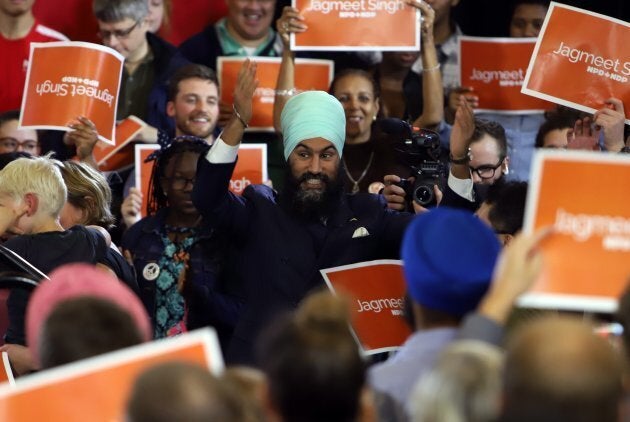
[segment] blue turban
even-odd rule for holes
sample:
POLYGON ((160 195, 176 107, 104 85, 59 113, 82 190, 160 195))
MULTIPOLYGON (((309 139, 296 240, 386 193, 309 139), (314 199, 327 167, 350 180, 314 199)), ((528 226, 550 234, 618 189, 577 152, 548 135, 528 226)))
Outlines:
POLYGON ((494 267, 500 250, 500 245, 494 232, 479 219, 469 212, 445 207, 439 207, 416 217, 406 230, 402 245, 401 254, 404 264, 404 271, 408 293, 415 302, 430 309, 441 311, 454 316, 462 316, 475 309, 490 285, 494 267))
POLYGON ((346 119, 342 105, 336 98, 323 91, 306 91, 291 98, 286 104, 281 114, 281 125, 284 141, 284 156, 286 160, 300 141, 313 138, 324 138, 332 143, 341 157, 345 139, 346 119))

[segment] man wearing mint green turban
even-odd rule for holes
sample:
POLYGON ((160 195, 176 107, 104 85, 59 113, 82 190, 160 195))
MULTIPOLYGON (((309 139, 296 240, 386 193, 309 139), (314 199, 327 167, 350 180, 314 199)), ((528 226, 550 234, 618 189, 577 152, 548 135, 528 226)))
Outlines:
MULTIPOLYGON (((230 283, 242 282, 248 289, 247 299, 227 350, 226 359, 229 363, 254 363, 254 343, 261 330, 278 314, 296 307, 308 292, 325 285, 318 270, 376 259, 398 259, 402 233, 413 216, 389 210, 382 196, 362 193, 350 196, 343 193, 340 170, 345 134, 345 117, 341 104, 326 92, 310 91, 294 96, 286 104, 280 117, 284 140, 284 154, 288 164, 285 186, 280 193, 265 185, 249 185, 239 197, 228 190, 242 135, 252 115, 252 96, 257 85, 255 63, 246 60, 239 74, 234 95, 234 114, 207 155, 200 158, 192 198, 205 223, 226 234, 237 250, 227 257, 230 283)), ((228 294, 233 286, 228 285, 224 288, 228 294)))

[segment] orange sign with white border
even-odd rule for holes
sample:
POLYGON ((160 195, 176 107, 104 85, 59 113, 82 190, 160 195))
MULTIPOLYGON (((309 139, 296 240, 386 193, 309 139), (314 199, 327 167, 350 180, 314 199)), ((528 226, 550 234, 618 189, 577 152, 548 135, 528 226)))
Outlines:
POLYGON ((472 88, 479 99, 479 105, 474 112, 491 112, 501 114, 522 114, 541 113, 552 106, 550 103, 521 93, 521 88, 526 72, 530 57, 536 42, 536 38, 496 38, 459 36, 460 86, 472 88))
POLYGON ((613 312, 616 308, 618 298, 630 280, 630 155, 609 153, 576 151, 536 151, 533 161, 531 183, 528 193, 524 230, 530 233, 541 227, 554 226, 554 232, 542 245, 544 268, 540 278, 529 293, 523 296, 520 304, 524 306, 604 312, 613 312))
POLYGON ((367 355, 396 350, 400 347, 411 333, 411 330, 404 320, 404 298, 406 290, 402 264, 401 260, 376 260, 332 268, 324 269, 320 271, 329 289, 334 293, 347 294, 351 299, 352 331, 363 353, 367 355))
POLYGON ((308 28, 304 33, 290 33, 291 51, 334 51, 338 50, 345 51, 377 50, 384 51, 418 51, 420 47, 420 11, 402 0, 292 0, 292 6, 298 9, 303 17, 308 28))
POLYGON ((522 89, 523 93, 583 111, 593 113, 605 105, 604 101, 612 97, 618 98, 625 102, 626 123, 630 125, 630 106, 627 102, 630 96, 630 23, 585 10, 557 3, 551 2, 531 59, 522 89))
POLYGON ((147 125, 144 121, 135 116, 131 115, 117 123, 115 130, 115 144, 112 145, 99 141, 92 152, 100 171, 113 171, 129 165, 133 164, 134 160, 133 155, 134 149, 130 148, 130 144, 135 138, 147 125))
MULTIPOLYGON (((253 105, 253 115, 247 131, 273 131, 273 109, 275 98, 276 86, 281 62, 281 58, 256 57, 258 86, 254 94, 253 105)), ((309 59, 303 59, 297 58, 295 62, 295 88, 297 92, 309 90, 316 90, 327 91, 332 81, 334 70, 334 62, 329 60, 309 59)), ((217 61, 218 76, 221 88, 221 101, 232 104, 234 88, 236 84, 238 73, 245 59, 237 57, 219 57, 217 61)))
MULTIPOLYGON (((229 188, 235 194, 240 195, 247 186, 251 184, 261 184, 268 180, 267 165, 267 144, 240 144, 238 154, 238 160, 232 175, 229 188)), ((155 151, 160 149, 159 145, 151 144, 135 144, 135 186, 140 187, 143 197, 143 202, 141 208, 141 216, 144 217, 148 216, 147 207, 150 189, 151 175, 155 161, 145 162, 146 159, 155 151)))
POLYGON ((68 123, 80 116, 85 116, 95 124, 101 141, 114 145, 114 130, 118 96, 124 58, 113 49, 100 45, 83 42, 61 41, 63 42, 32 43, 20 116, 19 127, 38 129, 52 129, 70 131, 68 123))
POLYGON ((173 361, 183 361, 201 365, 217 376, 223 369, 223 361, 215 331, 211 327, 186 333, 180 336, 155 341, 120 350, 47 370, 17 380, 15 388, 6 384, 0 385, 0 420, 16 422, 44 421, 51 422, 81 422, 87 420, 97 422, 125 422, 125 408, 130 391, 137 376, 145 370, 157 364, 173 361))
POLYGON ((145 218, 148 214, 147 209, 148 200, 150 192, 151 177, 155 160, 146 162, 147 158, 154 152, 160 149, 160 146, 156 144, 137 144, 134 146, 135 156, 135 186, 139 188, 142 194, 141 217, 145 218))

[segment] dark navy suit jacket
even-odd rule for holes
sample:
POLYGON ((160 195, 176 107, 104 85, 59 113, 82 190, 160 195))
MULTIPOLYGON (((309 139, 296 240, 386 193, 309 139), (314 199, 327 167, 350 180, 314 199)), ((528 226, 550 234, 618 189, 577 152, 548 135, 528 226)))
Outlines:
POLYGON ((371 194, 358 194, 354 196, 344 196, 336 210, 326 223, 306 223, 289 214, 278 203, 277 193, 265 185, 249 185, 240 197, 233 195, 227 188, 235 164, 211 164, 202 156, 199 162, 193 196, 193 202, 206 221, 212 222, 228 232, 240 253, 239 272, 249 291, 244 311, 236 327, 226 358, 231 363, 253 363, 253 347, 259 332, 278 314, 295 308, 308 292, 324 285, 319 270, 332 267, 376 259, 397 258, 403 233, 413 216, 388 210, 383 197, 371 194), (364 227, 370 235, 352 238, 355 230, 364 227))

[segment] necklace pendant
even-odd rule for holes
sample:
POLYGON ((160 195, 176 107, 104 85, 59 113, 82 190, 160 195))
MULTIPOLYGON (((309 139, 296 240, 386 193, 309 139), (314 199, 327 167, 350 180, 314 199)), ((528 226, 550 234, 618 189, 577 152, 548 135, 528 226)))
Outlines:
POLYGON ((354 182, 353 185, 351 192, 353 194, 355 194, 359 192, 360 188, 359 189, 359 184, 356 182, 354 182))

